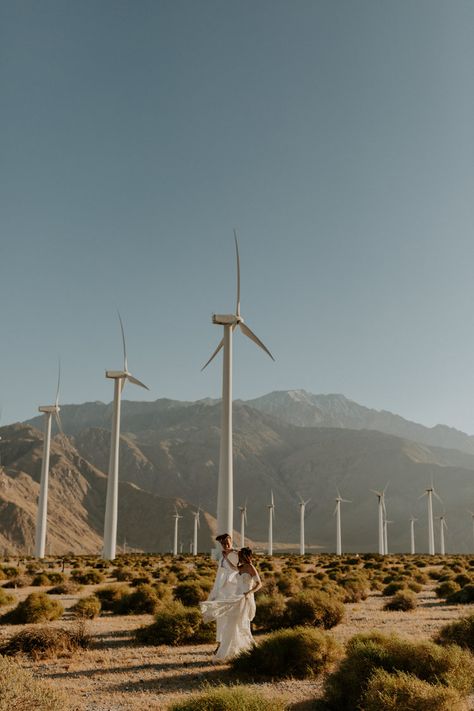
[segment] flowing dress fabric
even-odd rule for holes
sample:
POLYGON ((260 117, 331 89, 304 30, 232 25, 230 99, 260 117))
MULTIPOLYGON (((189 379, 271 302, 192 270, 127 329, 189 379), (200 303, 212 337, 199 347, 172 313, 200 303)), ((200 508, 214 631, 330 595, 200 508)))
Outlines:
MULTIPOLYGON (((208 601, 213 601, 217 600, 221 601, 230 599, 235 600, 237 592, 239 573, 230 563, 237 567, 238 561, 238 554, 234 551, 230 551, 227 557, 221 556, 219 563, 214 585, 208 597, 208 601)), ((223 619, 221 617, 212 619, 216 619, 216 641, 221 643, 221 630, 223 619)))
POLYGON ((225 659, 233 657, 252 646, 254 642, 251 632, 250 624, 255 615, 256 607, 253 593, 246 596, 244 594, 253 587, 254 582, 261 582, 258 574, 252 577, 249 573, 238 574, 237 589, 236 594, 231 598, 210 600, 200 603, 203 618, 205 622, 215 620, 220 630, 220 645, 215 655, 215 659, 225 659))

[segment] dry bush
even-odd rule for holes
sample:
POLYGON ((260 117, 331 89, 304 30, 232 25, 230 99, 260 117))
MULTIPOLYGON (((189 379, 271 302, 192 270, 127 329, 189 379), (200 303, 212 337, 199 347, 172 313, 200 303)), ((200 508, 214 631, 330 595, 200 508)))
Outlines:
POLYGON ((47 594, 52 595, 73 595, 80 591, 83 587, 78 583, 70 580, 59 584, 47 591, 47 594))
POLYGON ((31 710, 38 711, 66 711, 69 707, 67 699, 58 691, 50 687, 44 682, 35 679, 31 672, 21 668, 15 660, 0 656, 0 711, 27 711, 31 710))
POLYGON ((31 586, 31 578, 27 576, 22 576, 18 575, 10 578, 3 586, 3 588, 10 589, 16 589, 31 586))
POLYGON ((440 583, 435 589, 435 593, 437 597, 441 599, 446 598, 454 593, 458 592, 461 586, 452 580, 448 580, 440 583))
POLYGON ((97 596, 93 595, 90 595, 79 600, 71 609, 71 611, 76 618, 92 619, 99 616, 101 611, 101 603, 97 596))
POLYGON ((121 595, 113 609, 113 613, 122 615, 143 614, 154 614, 160 606, 160 600, 154 587, 147 585, 141 585, 131 591, 121 595))
POLYGON ((474 584, 468 584, 462 588, 462 589, 447 596, 446 601, 449 604, 470 604, 474 603, 474 584))
POLYGON ((155 622, 150 625, 141 627, 135 631, 135 639, 140 644, 179 646, 183 644, 196 644, 209 642, 215 640, 215 623, 203 623, 200 609, 186 607, 177 601, 164 606, 155 616, 155 622))
POLYGON ((400 580, 396 580, 386 584, 382 591, 382 596, 391 596, 400 591, 406 588, 405 582, 400 580))
POLYGON ((198 693, 188 696, 185 700, 176 702, 169 707, 169 711, 284 711, 286 704, 282 701, 275 699, 268 700, 263 697, 253 689, 249 687, 237 685, 227 686, 222 685, 215 687, 211 687, 198 693))
POLYGON ((348 642, 345 657, 334 674, 329 677, 326 683, 325 696, 327 707, 333 711, 344 711, 358 708, 372 674, 380 668, 390 673, 403 672, 413 675, 425 682, 454 688, 463 696, 471 692, 474 685, 474 659, 469 653, 454 645, 443 648, 430 641, 414 642, 398 638, 396 635, 386 636, 375 631, 374 633, 357 635, 348 642))
POLYGON ((32 629, 25 629, 12 636, 3 646, 0 651, 3 655, 12 656, 19 654, 24 654, 35 660, 56 657, 69 656, 81 649, 90 647, 91 639, 83 624, 79 624, 71 629, 63 629, 48 627, 40 627, 32 629))
POLYGON ((40 592, 32 593, 24 600, 19 603, 17 607, 3 615, 0 619, 3 624, 16 624, 39 623, 54 620, 60 618, 64 612, 64 608, 59 602, 48 597, 46 593, 40 592))
POLYGON ((120 585, 112 584, 96 590, 94 594, 99 600, 101 604, 101 610, 104 612, 115 612, 119 610, 122 598, 130 594, 130 590, 128 587, 120 585))
POLYGON ((51 584, 50 579, 47 573, 43 572, 41 572, 34 576, 33 580, 31 581, 31 585, 40 587, 43 586, 48 586, 51 584))
POLYGON ((436 642, 443 645, 450 644, 456 644, 463 648, 468 649, 472 652, 474 652, 474 615, 470 615, 470 616, 458 619, 442 627, 435 639, 436 642))
POLYGON ((282 628, 284 625, 284 620, 286 609, 286 602, 284 596, 277 593, 273 595, 258 595, 256 602, 256 613, 254 622, 256 627, 263 631, 270 631, 282 628))
POLYGON ((370 585, 366 576, 358 574, 359 575, 348 576, 340 580, 339 584, 342 589, 342 599, 344 603, 356 603, 366 599, 368 597, 370 590, 370 585))
POLYGON ((410 590, 400 590, 388 601, 384 604, 383 609, 387 611, 411 611, 415 610, 418 604, 416 594, 410 590))
POLYGON ((207 596, 207 593, 198 583, 194 582, 187 583, 183 582, 178 584, 173 591, 173 598, 186 606, 193 607, 198 606, 200 602, 206 600, 207 596))
POLYGON ((331 628, 338 624, 344 617, 344 605, 340 600, 321 591, 313 590, 315 591, 306 591, 292 598, 287 601, 285 617, 285 626, 290 627, 305 625, 320 627, 327 629, 331 628))
POLYGON ((467 704, 457 690, 437 684, 431 684, 412 675, 401 672, 391 674, 379 668, 370 678, 360 706, 361 710, 368 711, 467 711, 467 704))
POLYGON ((0 589, 0 607, 3 606, 9 605, 13 603, 15 599, 14 596, 11 595, 7 593, 1 588, 0 589))
POLYGON ((287 678, 291 677, 300 678, 313 677, 327 670, 332 663, 340 657, 342 650, 336 641, 329 635, 320 630, 303 627, 297 627, 293 629, 283 629, 272 633, 257 645, 242 653, 231 662, 234 672, 257 676, 267 676, 275 678, 287 678))
POLYGON ((94 569, 90 569, 86 570, 79 569, 72 571, 71 576, 76 582, 85 585, 99 584, 104 582, 105 578, 104 574, 98 570, 94 569))

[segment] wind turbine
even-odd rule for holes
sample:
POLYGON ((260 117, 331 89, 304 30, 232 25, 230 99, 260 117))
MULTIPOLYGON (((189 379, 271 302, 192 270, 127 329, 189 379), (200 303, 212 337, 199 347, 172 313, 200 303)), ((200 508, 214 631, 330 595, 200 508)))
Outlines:
POLYGON ((414 526, 415 522, 419 519, 417 519, 412 516, 410 520, 410 530, 411 554, 414 555, 415 553, 415 537, 414 526))
POLYGON ((427 496, 428 500, 428 532, 429 554, 434 556, 435 552, 434 532, 433 511, 433 503, 432 499, 433 495, 441 502, 441 500, 434 488, 433 481, 432 478, 431 484, 419 498, 424 498, 422 497, 427 496))
POLYGON ((342 499, 339 490, 337 490, 336 507, 333 515, 336 515, 336 554, 340 556, 342 553, 342 547, 341 524, 341 503, 345 502, 350 503, 352 501, 342 499))
POLYGON ((128 367, 125 337, 123 325, 120 313, 117 313, 120 323, 122 338, 124 360, 123 371, 106 371, 106 377, 114 380, 114 403, 108 476, 104 528, 103 559, 112 561, 116 556, 117 521, 118 517, 118 496, 119 462, 120 423, 121 403, 121 393, 127 381, 148 390, 147 386, 137 379, 129 372, 128 367))
POLYGON ((173 556, 176 556, 178 553, 178 522, 182 517, 178 512, 176 508, 175 509, 175 513, 173 517, 174 519, 174 528, 173 551, 173 556))
POLYGON ((384 519, 384 554, 388 556, 388 525, 394 523, 394 521, 389 521, 391 520, 384 519))
POLYGON ((384 555, 386 551, 385 550, 385 529, 384 525, 385 513, 385 493, 387 485, 382 492, 375 490, 371 490, 372 493, 375 493, 378 498, 378 551, 380 555, 384 555))
POLYGON ((305 556, 305 520, 304 522, 305 514, 305 508, 310 499, 304 501, 299 495, 300 501, 299 507, 300 511, 300 555, 305 556))
POLYGON ((192 554, 196 557, 198 550, 198 529, 200 526, 200 509, 198 508, 196 512, 193 512, 194 522, 194 528, 192 548, 192 554))
POLYGON ((60 409, 59 404, 59 398, 61 374, 60 361, 58 367, 58 380, 56 393, 55 404, 47 406, 41 406, 37 409, 45 415, 44 422, 44 440, 40 484, 40 489, 36 525, 34 556, 38 558, 45 558, 47 521, 48 496, 49 474, 49 467, 52 418, 54 414, 60 433, 62 429, 59 414, 60 409))
POLYGON ((244 322, 240 312, 240 261, 236 231, 234 229, 237 269, 237 294, 235 314, 214 314, 211 319, 214 324, 224 326, 224 336, 213 353, 202 369, 203 371, 223 347, 222 413, 221 418, 221 431, 217 502, 217 534, 228 533, 232 536, 233 528, 233 455, 232 432, 232 336, 235 329, 239 327, 243 334, 255 343, 274 360, 273 356, 264 344, 250 329, 244 322))
POLYGON ((273 531, 274 509, 275 509, 273 491, 271 491, 271 504, 267 505, 269 512, 268 537, 268 555, 273 555, 273 531))
POLYGON ((446 520, 444 515, 440 515, 442 516, 436 517, 439 519, 440 523, 440 554, 444 556, 445 554, 445 530, 447 530, 447 525, 446 520))
POLYGON ((247 501, 246 501, 243 507, 239 507, 240 512, 241 534, 241 548, 245 546, 245 525, 247 521, 247 501))

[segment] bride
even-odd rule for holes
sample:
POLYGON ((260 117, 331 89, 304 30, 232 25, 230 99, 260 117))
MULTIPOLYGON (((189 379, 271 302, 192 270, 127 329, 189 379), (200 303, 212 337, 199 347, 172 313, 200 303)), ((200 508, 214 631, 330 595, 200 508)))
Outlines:
POLYGON ((220 632, 220 644, 215 654, 215 659, 227 659, 235 656, 253 645, 253 638, 251 633, 250 624, 255 615, 256 609, 254 597, 254 593, 263 586, 258 573, 252 562, 252 549, 243 547, 239 552, 238 574, 236 591, 234 596, 223 599, 217 599, 205 601, 200 603, 204 621, 208 622, 215 620, 219 622, 220 632))

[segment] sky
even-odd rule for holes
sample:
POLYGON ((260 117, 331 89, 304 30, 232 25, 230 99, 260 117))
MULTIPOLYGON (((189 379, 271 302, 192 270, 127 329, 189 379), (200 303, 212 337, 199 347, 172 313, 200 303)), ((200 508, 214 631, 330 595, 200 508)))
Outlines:
POLYGON ((222 367, 217 358, 204 372, 200 370, 222 336, 210 315, 234 311, 235 303, 235 259, 232 229, 238 229, 242 275, 242 315, 275 356, 275 363, 240 333, 234 339, 234 397, 246 399, 275 390, 302 388, 315 393, 339 393, 369 407, 389 410, 429 426, 442 422, 474 434, 474 42, 474 3, 469 0, 241 0, 232 3, 219 0, 84 0, 0 1, 0 404, 3 424, 32 417, 38 406, 54 402, 58 356, 62 364, 61 402, 111 401, 113 387, 103 371, 121 368, 121 337, 116 312, 120 309, 126 332, 130 371, 150 387, 149 393, 127 384, 125 399, 195 399, 220 396, 222 367))

